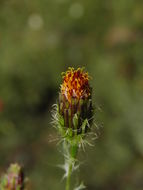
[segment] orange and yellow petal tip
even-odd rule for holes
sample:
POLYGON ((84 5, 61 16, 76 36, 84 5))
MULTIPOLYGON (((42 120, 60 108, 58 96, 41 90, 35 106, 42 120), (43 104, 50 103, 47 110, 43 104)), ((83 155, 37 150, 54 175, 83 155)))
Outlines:
POLYGON ((69 67, 67 71, 62 73, 63 83, 61 85, 61 92, 67 99, 70 102, 72 98, 76 98, 78 99, 83 98, 87 98, 89 97, 91 93, 91 89, 89 83, 90 76, 89 76, 88 72, 85 72, 84 69, 85 69, 84 67, 75 69, 73 67, 69 67))

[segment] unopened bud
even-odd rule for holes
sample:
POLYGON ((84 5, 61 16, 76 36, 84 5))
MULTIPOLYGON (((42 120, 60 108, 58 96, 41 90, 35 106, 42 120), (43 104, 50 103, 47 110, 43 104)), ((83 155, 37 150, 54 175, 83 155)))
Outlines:
POLYGON ((11 164, 7 171, 8 172, 4 175, 3 176, 1 179, 0 184, 0 190, 23 190, 24 188, 24 175, 21 167, 17 164, 11 164))

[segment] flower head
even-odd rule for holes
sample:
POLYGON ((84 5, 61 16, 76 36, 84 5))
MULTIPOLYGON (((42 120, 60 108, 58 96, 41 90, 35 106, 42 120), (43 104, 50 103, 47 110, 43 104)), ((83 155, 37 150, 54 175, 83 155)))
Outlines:
POLYGON ((88 73, 83 70, 83 69, 79 68, 76 70, 73 68, 68 67, 70 68, 64 73, 62 73, 63 77, 63 82, 61 86, 61 92, 66 98, 70 103, 72 99, 73 98, 77 98, 78 100, 82 98, 88 98, 91 94, 91 90, 89 84, 89 77, 88 73))
POLYGON ((68 70, 64 73, 62 73, 63 77, 63 83, 61 84, 59 96, 59 103, 58 105, 59 109, 59 113, 62 117, 64 121, 64 127, 67 128, 72 129, 73 133, 74 134, 78 134, 85 133, 89 127, 88 127, 90 122, 91 124, 91 119, 93 114, 93 110, 91 96, 91 88, 89 84, 89 80, 90 78, 87 72, 85 72, 83 68, 79 68, 75 70, 74 68, 68 68, 68 70), (84 122, 84 129, 82 129, 83 125, 84 122))

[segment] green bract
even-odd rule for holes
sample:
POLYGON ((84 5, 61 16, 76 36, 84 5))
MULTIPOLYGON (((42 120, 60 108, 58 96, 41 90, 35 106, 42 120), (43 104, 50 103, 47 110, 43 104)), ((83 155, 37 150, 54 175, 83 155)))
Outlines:
POLYGON ((93 115, 93 109, 91 97, 90 97, 86 99, 82 99, 82 98, 79 100, 75 98, 72 98, 72 101, 70 102, 66 99, 64 95, 60 94, 59 97, 58 110, 57 108, 58 113, 58 117, 59 121, 58 124, 61 125, 62 129, 63 127, 65 131, 69 136, 73 137, 75 135, 83 134, 83 135, 90 129, 90 125, 92 121, 93 115))

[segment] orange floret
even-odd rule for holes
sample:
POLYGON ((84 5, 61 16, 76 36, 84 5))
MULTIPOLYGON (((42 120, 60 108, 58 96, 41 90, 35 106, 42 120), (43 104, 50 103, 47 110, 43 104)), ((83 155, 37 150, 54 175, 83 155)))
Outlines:
POLYGON ((81 98, 88 98, 90 95, 91 91, 89 83, 89 78, 90 78, 88 73, 83 70, 85 69, 81 68, 78 68, 76 71, 74 68, 70 68, 70 66, 67 71, 64 73, 62 73, 63 77, 63 82, 61 86, 61 93, 66 97, 69 102, 71 102, 71 99, 74 98, 80 99, 81 98))

